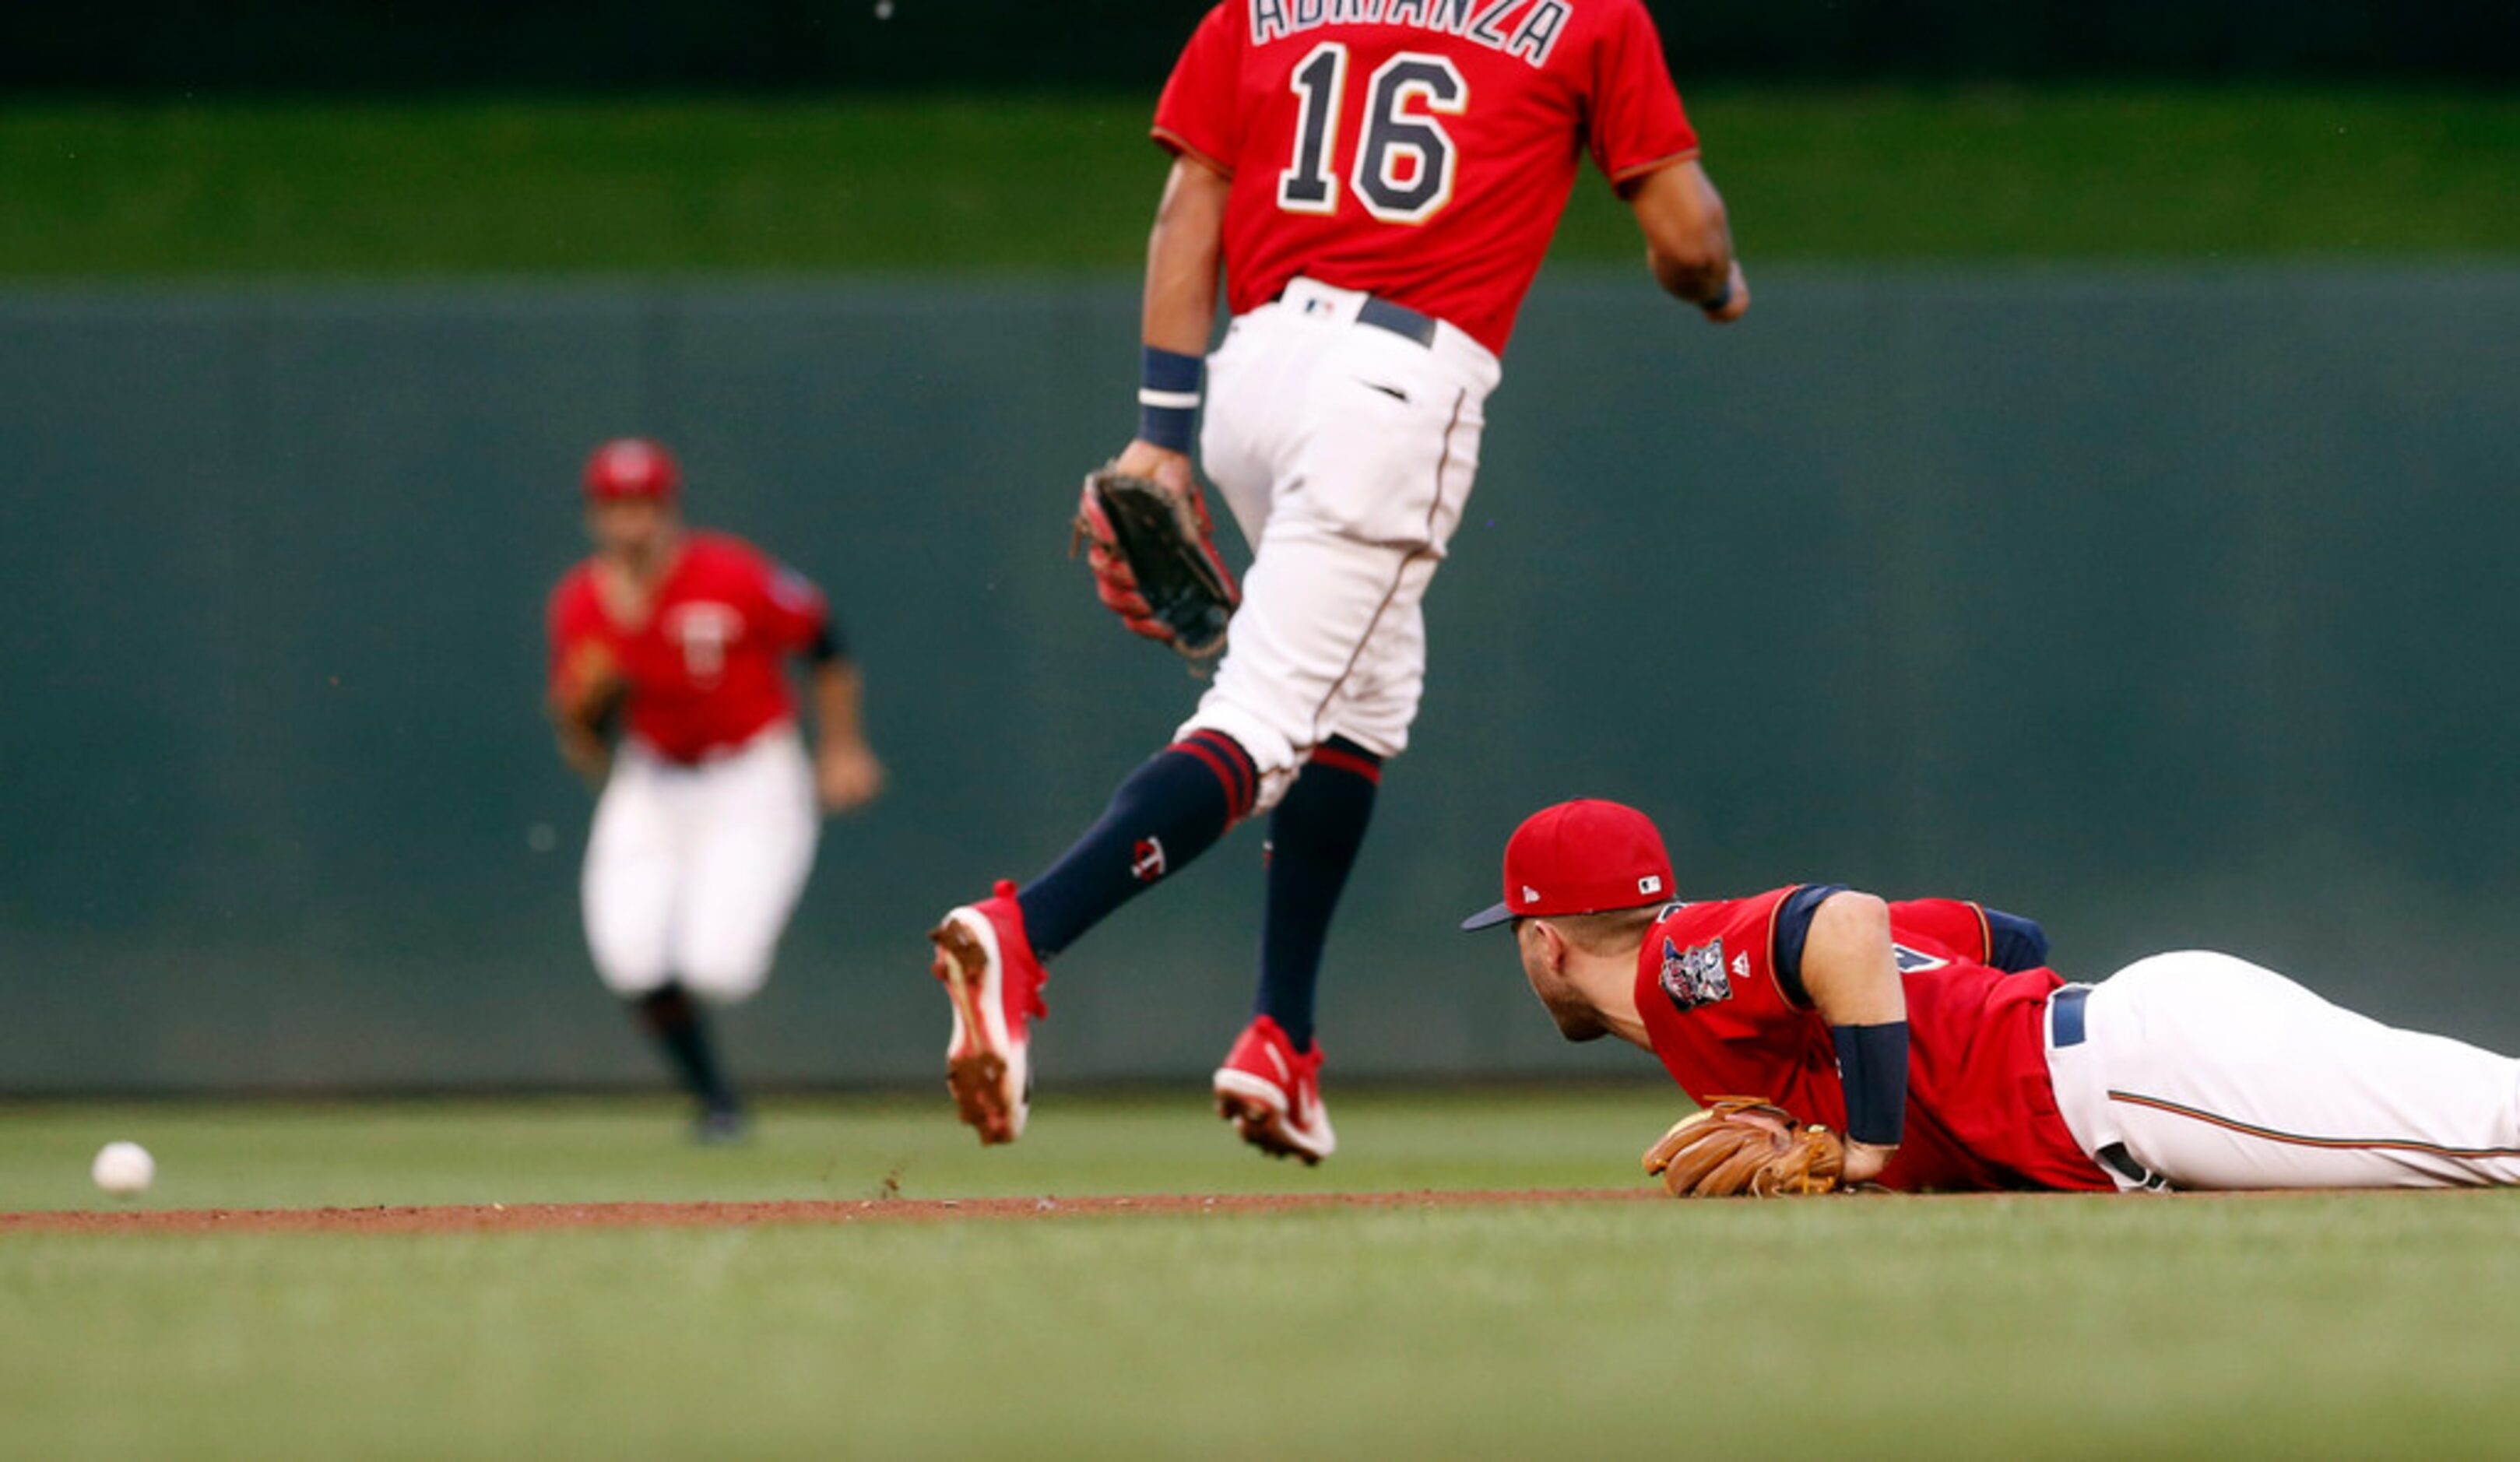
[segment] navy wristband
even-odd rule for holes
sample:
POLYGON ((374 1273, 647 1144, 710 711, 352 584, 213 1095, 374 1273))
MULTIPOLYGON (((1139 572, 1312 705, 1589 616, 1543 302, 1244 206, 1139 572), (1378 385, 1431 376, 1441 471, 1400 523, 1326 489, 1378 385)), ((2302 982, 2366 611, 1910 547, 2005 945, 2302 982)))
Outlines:
POLYGON ((1910 1027, 1906 1021, 1875 1025, 1829 1027, 1837 1056, 1846 1109, 1845 1136, 1852 1140, 1877 1146, 1896 1146, 1902 1141, 1910 1061, 1910 1027))
POLYGON ((1142 348, 1139 437, 1156 446, 1187 455, 1192 448, 1197 411, 1203 395, 1204 362, 1202 358, 1148 345, 1142 348))

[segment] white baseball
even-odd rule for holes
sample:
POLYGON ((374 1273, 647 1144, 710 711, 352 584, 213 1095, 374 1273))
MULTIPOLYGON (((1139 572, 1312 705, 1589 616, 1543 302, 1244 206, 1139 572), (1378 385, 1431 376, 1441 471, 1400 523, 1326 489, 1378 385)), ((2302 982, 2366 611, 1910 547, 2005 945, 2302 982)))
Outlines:
POLYGON ((135 1142, 118 1140, 107 1144, 98 1152, 90 1172, 96 1185, 108 1194, 118 1197, 136 1196, 148 1190, 155 1177, 155 1161, 147 1150, 135 1142))

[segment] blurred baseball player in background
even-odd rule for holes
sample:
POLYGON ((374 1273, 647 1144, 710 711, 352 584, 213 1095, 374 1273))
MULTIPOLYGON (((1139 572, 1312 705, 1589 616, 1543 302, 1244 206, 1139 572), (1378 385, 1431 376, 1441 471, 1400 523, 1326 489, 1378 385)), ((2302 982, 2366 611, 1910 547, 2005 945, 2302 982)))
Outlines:
POLYGON ((1836 885, 1789 885, 1745 899, 1678 904, 1660 832, 1642 813, 1613 803, 1577 800, 1540 811, 1511 834, 1503 863, 1505 901, 1463 922, 1471 929, 1511 921, 1526 977, 1564 1036, 1579 1041, 1612 1034, 1653 1052, 1693 1100, 1712 1107, 1729 1092, 1763 1095, 1796 1119, 1843 1133, 1842 1181, 1906 1190, 2002 1189, 2118 1190, 2406 1187, 2520 1184, 2520 1062, 2448 1039, 2397 1030, 2336 1006, 2278 974, 2226 954, 2195 951, 2151 955, 2095 984, 2073 984, 2048 967, 2048 938, 2035 922, 1942 898, 1894 904, 1836 885))
MULTIPOLYGON (((1219 1111, 1262 1150, 1318 1162, 1336 1141, 1321 1094, 1313 998, 1328 924, 1364 837, 1384 762, 1406 748, 1426 664, 1421 601, 1470 492, 1489 394, 1514 321, 1588 151, 1642 225, 1650 271, 1666 289, 1719 323, 1739 319, 1750 303, 1723 211, 1642 0, 1551 0, 1359 6, 1231 0, 1209 11, 1183 53, 1157 107, 1152 135, 1174 157, 1148 247, 1138 432, 1110 470, 1153 487, 1179 509, 1192 554, 1215 561, 1191 460, 1193 443, 1254 554, 1215 681, 1174 741, 1122 781, 1102 819, 1039 878, 949 912, 931 937, 954 1009, 948 1074, 963 1119, 993 1144, 1019 1136, 1027 1114, 1030 1021, 1044 1013, 1045 964, 1130 898, 1192 862, 1241 819, 1270 815, 1256 1014, 1214 1076, 1219 1111), (1221 269, 1232 324, 1208 359, 1221 269)), ((1102 595, 1140 634, 1170 640, 1178 629, 1145 612, 1146 571, 1095 532, 1102 595)), ((1102 528, 1090 487, 1084 519, 1102 528)))
POLYGON ((847 812, 878 794, 884 773, 860 731, 860 680, 819 589, 736 537, 687 529, 679 513, 680 471, 670 453, 653 441, 621 438, 599 447, 584 469, 587 523, 597 552, 564 576, 550 599, 550 709, 563 758, 601 792, 584 863, 582 893, 586 936, 604 984, 629 1003, 700 1107, 696 1135, 721 1141, 743 1133, 742 1106, 714 1052, 697 1000, 740 1002, 762 987, 786 923, 810 872, 819 830, 818 809, 847 812), (792 654, 811 662, 816 746, 810 764, 795 725, 795 698, 783 662, 792 654))

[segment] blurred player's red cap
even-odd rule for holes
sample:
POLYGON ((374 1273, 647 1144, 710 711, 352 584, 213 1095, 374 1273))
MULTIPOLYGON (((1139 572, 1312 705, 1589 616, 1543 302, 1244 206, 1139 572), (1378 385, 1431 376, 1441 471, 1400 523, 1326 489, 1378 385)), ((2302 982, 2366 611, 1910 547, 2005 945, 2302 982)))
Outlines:
POLYGON ((645 438, 618 438, 602 444, 587 461, 583 478, 585 494, 594 501, 642 500, 671 500, 678 496, 682 473, 672 454, 660 443, 645 438))
POLYGON ((1508 839, 1504 860, 1504 901, 1462 921, 1462 930, 1478 930, 1523 916, 1589 913, 1633 908, 1671 900, 1673 884, 1670 861, 1657 827, 1643 813, 1616 802, 1583 799, 1552 805, 1526 819, 1508 839))

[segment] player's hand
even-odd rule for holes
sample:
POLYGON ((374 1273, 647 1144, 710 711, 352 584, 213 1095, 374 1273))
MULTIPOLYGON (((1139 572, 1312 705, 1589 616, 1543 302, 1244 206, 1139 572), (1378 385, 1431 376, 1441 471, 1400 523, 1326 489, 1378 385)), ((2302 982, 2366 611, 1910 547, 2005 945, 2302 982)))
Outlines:
POLYGON ((1192 488, 1194 479, 1191 460, 1186 454, 1169 450, 1136 438, 1127 445, 1111 465, 1111 470, 1123 475, 1143 477, 1153 481, 1177 498, 1187 497, 1192 488))
POLYGON ((879 761, 862 740, 819 747, 816 762, 817 792, 822 807, 831 814, 846 813, 866 805, 880 793, 886 776, 879 761))
POLYGON ((1717 324, 1729 324, 1741 318, 1750 307, 1751 294, 1740 261, 1735 257, 1731 265, 1726 298, 1720 307, 1705 307, 1703 312, 1710 321, 1717 324))
POLYGON ((1884 1170, 1897 1150, 1895 1146, 1882 1146, 1849 1139, 1846 1143, 1840 1181, 1848 1187, 1871 1181, 1884 1170))
POLYGON ((609 747, 600 739, 590 736, 573 736, 564 731, 561 738, 561 750, 564 762, 585 783, 591 792, 601 795, 608 780, 612 766, 612 755, 609 747))

